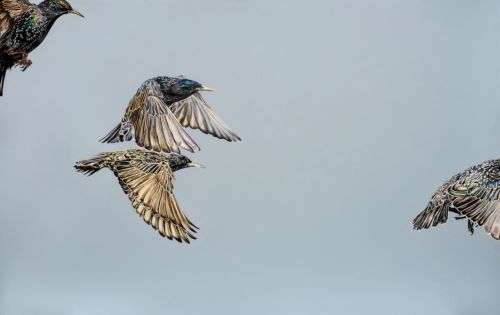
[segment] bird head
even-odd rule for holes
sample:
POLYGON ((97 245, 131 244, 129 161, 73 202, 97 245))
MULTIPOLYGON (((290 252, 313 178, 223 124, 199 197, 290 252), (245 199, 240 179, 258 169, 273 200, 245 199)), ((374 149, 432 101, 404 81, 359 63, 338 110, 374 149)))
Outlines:
POLYGON ((84 17, 81 13, 76 10, 74 10, 70 4, 67 1, 63 0, 46 0, 40 5, 45 7, 49 12, 56 16, 60 16, 66 14, 73 14, 82 17, 84 17))
POLYGON ((205 166, 197 163, 192 162, 190 159, 185 156, 178 154, 172 153, 169 158, 169 163, 172 170, 172 171, 176 171, 182 169, 191 167, 204 168, 205 168, 205 166))
POLYGON ((175 78, 177 79, 170 85, 169 89, 169 93, 175 95, 184 96, 182 97, 187 97, 199 91, 215 91, 215 89, 205 86, 193 80, 182 77, 179 78, 175 78))
POLYGON ((162 76, 151 79, 160 85, 161 90, 163 94, 163 101, 168 105, 169 105, 187 98, 199 91, 215 91, 214 89, 210 88, 199 83, 193 80, 188 79, 182 76, 175 77, 162 76))

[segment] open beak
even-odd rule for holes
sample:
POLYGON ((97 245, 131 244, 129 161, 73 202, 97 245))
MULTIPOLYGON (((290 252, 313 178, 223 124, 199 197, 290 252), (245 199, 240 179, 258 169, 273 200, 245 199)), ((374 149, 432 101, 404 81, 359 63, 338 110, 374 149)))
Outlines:
POLYGON ((84 15, 83 15, 79 12, 76 10, 73 10, 69 11, 69 13, 79 16, 83 18, 84 18, 84 15))
POLYGON ((216 91, 215 89, 202 85, 202 87, 198 90, 203 91, 207 91, 212 92, 216 91))
POLYGON ((190 167, 202 168, 206 168, 204 165, 191 162, 191 163, 186 164, 190 167))

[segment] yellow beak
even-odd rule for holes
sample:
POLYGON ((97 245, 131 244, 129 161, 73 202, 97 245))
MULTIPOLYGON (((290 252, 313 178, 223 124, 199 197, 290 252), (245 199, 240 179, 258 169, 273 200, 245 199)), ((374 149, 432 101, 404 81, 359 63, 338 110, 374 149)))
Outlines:
POLYGON ((216 91, 215 89, 202 85, 202 87, 198 90, 203 91, 207 91, 212 92, 216 91))
POLYGON ((69 13, 79 16, 83 18, 84 18, 84 15, 83 15, 79 12, 76 10, 71 10, 69 13))
POLYGON ((204 168, 206 168, 204 165, 196 163, 191 162, 191 163, 186 164, 191 167, 204 168))

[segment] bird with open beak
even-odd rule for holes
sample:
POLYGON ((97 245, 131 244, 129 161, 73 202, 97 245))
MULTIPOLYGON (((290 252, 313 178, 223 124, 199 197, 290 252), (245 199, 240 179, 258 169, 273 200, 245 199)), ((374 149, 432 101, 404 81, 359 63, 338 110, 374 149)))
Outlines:
POLYGON ((3 88, 6 71, 16 65, 21 66, 23 71, 27 69, 32 63, 28 58, 28 54, 41 44, 58 18, 66 14, 73 14, 82 17, 84 16, 77 11, 65 0, 46 0, 37 5, 24 0, 0 0, 0 96, 3 95, 3 88))

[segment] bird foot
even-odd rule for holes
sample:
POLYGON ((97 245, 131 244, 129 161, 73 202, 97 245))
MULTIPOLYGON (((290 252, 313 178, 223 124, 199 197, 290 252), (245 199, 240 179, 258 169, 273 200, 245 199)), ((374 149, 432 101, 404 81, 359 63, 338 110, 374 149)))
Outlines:
POLYGON ((23 72, 32 65, 32 61, 30 59, 24 58, 26 59, 19 60, 17 63, 17 65, 21 66, 21 71, 23 71, 23 72))
POLYGON ((28 54, 25 52, 19 51, 15 51, 17 52, 8 52, 7 54, 11 59, 13 63, 17 66, 21 66, 21 70, 24 71, 30 66, 31 66, 32 62, 29 58, 28 60, 28 54))
MULTIPOLYGON (((467 227, 470 234, 471 235, 475 234, 474 233, 474 222, 470 220, 468 220, 467 223, 467 227)), ((460 215, 454 218, 457 220, 467 219, 468 218, 464 215, 460 215)))
POLYGON ((468 230, 471 236, 472 234, 473 236, 474 230, 474 222, 470 220, 468 220, 468 230))

